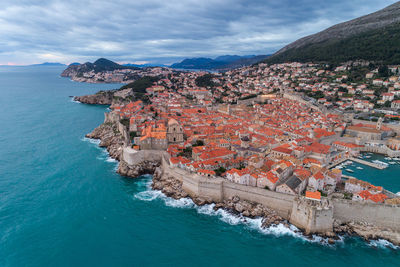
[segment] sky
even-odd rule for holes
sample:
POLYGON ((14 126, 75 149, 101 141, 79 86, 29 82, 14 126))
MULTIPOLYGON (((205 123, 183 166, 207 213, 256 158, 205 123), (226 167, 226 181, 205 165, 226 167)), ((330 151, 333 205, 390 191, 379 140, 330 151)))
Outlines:
POLYGON ((0 17, 0 65, 20 65, 47 62, 58 62, 65 63, 94 61, 101 56, 120 63, 157 63, 170 64, 190 57, 215 57, 221 55, 259 55, 271 54, 288 44, 304 36, 318 32, 335 24, 374 12, 396 2, 387 0, 270 0, 105 0, 1 0, 0 17))

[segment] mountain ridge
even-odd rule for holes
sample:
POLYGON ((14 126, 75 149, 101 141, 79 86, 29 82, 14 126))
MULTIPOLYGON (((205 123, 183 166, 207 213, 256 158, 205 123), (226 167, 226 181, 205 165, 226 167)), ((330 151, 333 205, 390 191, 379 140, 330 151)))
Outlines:
MULTIPOLYGON (((277 63, 291 61, 298 61, 302 62, 313 59, 312 55, 317 54, 310 49, 319 50, 316 61, 336 61, 336 58, 344 61, 358 59, 379 60, 378 57, 365 56, 356 50, 363 50, 364 47, 370 47, 371 50, 377 51, 380 47, 371 46, 370 44, 378 46, 380 45, 386 47, 385 43, 393 41, 393 37, 397 45, 398 35, 392 36, 393 27, 400 30, 397 26, 400 22, 400 1, 385 8, 367 15, 334 25, 322 31, 299 39, 282 48, 265 61, 268 63, 277 63), (346 54, 346 45, 354 48, 356 57, 351 55, 341 56, 340 55, 346 54), (386 39, 382 40, 377 32, 382 30, 383 35, 386 39), (359 42, 358 49, 354 39, 359 42), (335 50, 336 55, 331 55, 333 50, 335 50), (336 49, 334 46, 341 47, 341 49, 336 49)), ((397 54, 397 50, 391 52, 397 54)), ((368 53, 368 50, 363 53, 368 53)))
POLYGON ((224 56, 219 56, 213 59, 204 57, 192 58, 188 58, 178 63, 171 64, 171 68, 186 69, 204 69, 217 70, 232 69, 237 67, 241 67, 251 65, 259 62, 267 58, 270 55, 260 55, 256 56, 252 55, 243 56, 231 55, 222 55, 224 56))

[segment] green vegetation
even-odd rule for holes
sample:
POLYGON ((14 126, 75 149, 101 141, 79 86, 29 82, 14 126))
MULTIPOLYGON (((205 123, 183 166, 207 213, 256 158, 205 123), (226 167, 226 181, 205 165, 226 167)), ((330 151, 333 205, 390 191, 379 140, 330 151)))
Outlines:
POLYGON ((306 93, 307 96, 316 99, 324 98, 324 93, 322 91, 318 91, 314 92, 310 91, 306 93))
POLYGON ((133 82, 128 84, 121 87, 120 90, 131 88, 133 89, 133 92, 138 93, 146 93, 146 89, 152 86, 154 82, 156 82, 160 79, 157 77, 145 76, 133 82))
POLYGON ((344 194, 344 198, 346 199, 350 199, 351 201, 353 194, 352 193, 346 192, 344 194))
POLYGON ((226 170, 226 169, 222 167, 218 167, 220 168, 214 170, 214 171, 216 174, 216 176, 220 176, 227 171, 226 170))
POLYGON ((129 134, 132 141, 137 135, 136 132, 133 131, 129 132, 129 134))
POLYGON ((120 120, 120 123, 127 127, 129 127, 130 122, 129 119, 125 118, 124 118, 120 120))
POLYGON ((181 152, 177 154, 178 158, 180 156, 188 158, 191 158, 192 154, 192 147, 188 147, 186 148, 181 152))
POLYGON ((321 196, 326 197, 327 197, 327 194, 322 191, 323 190, 318 190, 321 194, 321 196))
POLYGON ((389 77, 390 73, 387 65, 382 65, 384 66, 380 66, 378 69, 378 73, 380 77, 385 78, 389 77))
POLYGON ((204 142, 202 140, 198 140, 195 142, 196 143, 192 145, 192 147, 203 146, 204 146, 204 142))
POLYGON ((362 59, 372 61, 380 62, 384 64, 400 64, 400 24, 397 23, 386 27, 370 31, 340 40, 335 39, 307 45, 303 47, 288 50, 280 54, 271 57, 264 61, 267 63, 275 63, 299 61, 300 62, 322 62, 339 63, 354 60, 362 59))
POLYGON ((205 75, 197 77, 195 80, 196 85, 200 87, 214 87, 217 85, 211 80, 215 77, 211 74, 205 74, 205 75))

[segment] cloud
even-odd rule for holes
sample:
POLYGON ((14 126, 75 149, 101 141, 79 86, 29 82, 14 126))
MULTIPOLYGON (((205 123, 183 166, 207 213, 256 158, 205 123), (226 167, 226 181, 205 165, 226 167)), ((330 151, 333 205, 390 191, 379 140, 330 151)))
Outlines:
POLYGON ((76 61, 92 61, 100 57, 106 57, 119 62, 148 61, 157 61, 163 63, 176 59, 201 56, 217 56, 223 54, 266 54, 274 52, 283 46, 299 38, 319 31, 334 24, 373 12, 395 2, 387 0, 320 1, 314 0, 257 0, 253 1, 237 0, 134 0, 71 0, 67 1, 59 0, 3 0, 0 12, 0 64, 15 62, 20 64, 47 61, 60 61, 66 63, 76 61))

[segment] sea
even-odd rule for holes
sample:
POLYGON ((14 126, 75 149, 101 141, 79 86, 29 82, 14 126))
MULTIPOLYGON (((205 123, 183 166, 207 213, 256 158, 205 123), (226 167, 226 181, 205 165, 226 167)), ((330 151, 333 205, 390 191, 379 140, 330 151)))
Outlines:
MULTIPOLYGON (((88 105, 74 102, 70 96, 90 94, 98 91, 119 88, 120 84, 90 84, 73 82, 59 76, 64 68, 55 66, 37 66, 33 67, 0 67, 0 266, 210 266, 400 266, 400 248, 382 240, 368 242, 356 237, 343 236, 336 244, 330 245, 319 237, 306 238, 293 226, 286 228, 282 224, 261 230, 261 219, 247 219, 221 211, 213 211, 213 205, 198 207, 189 199, 173 200, 150 188, 151 176, 143 176, 135 179, 122 177, 115 172, 118 163, 109 157, 106 151, 98 146, 98 141, 85 138, 85 134, 91 131, 103 121, 107 107, 88 105)), ((395 192, 400 191, 400 164, 396 163, 381 171, 355 165, 347 167, 355 170, 353 174, 395 192)))

